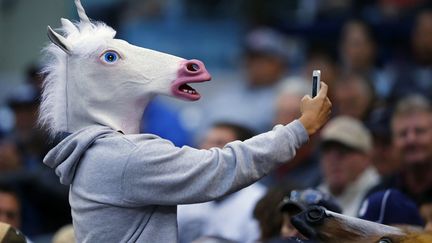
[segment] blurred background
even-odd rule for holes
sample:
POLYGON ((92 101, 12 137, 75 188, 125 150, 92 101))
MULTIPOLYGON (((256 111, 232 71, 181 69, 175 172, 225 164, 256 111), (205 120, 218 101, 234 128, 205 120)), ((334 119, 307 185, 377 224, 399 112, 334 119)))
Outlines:
MULTIPOLYGON (((212 76, 212 81, 194 86, 204 98, 192 103, 161 96, 150 104, 143 118, 142 132, 152 132, 170 140, 179 146, 188 145, 198 147, 205 141, 207 133, 216 122, 228 122, 242 125, 256 134, 271 129, 274 124, 287 123, 300 116, 299 100, 311 90, 312 69, 321 69, 322 80, 330 85, 329 95, 333 103, 333 116, 349 116, 359 120, 371 133, 377 150, 372 154, 379 179, 399 172, 401 163, 394 154, 390 122, 392 111, 399 100, 411 94, 420 95, 430 102, 432 95, 432 1, 423 0, 206 0, 81 0, 88 15, 91 19, 105 22, 117 30, 117 37, 132 44, 172 54, 188 59, 195 58, 203 61, 212 76)), ((50 242, 52 236, 61 226, 71 223, 66 188, 59 184, 57 177, 40 162, 48 150, 53 146, 42 129, 37 127, 36 121, 43 76, 40 72, 44 64, 42 50, 48 43, 46 32, 47 24, 55 28, 60 27, 60 17, 78 20, 73 0, 0 0, 0 184, 17 195, 17 213, 21 223, 15 225, 36 242, 50 242)), ((320 157, 319 136, 311 138, 310 146, 301 151, 290 165, 281 168, 260 183, 269 188, 278 184, 289 184, 291 188, 315 187, 324 180, 319 166, 320 157)))

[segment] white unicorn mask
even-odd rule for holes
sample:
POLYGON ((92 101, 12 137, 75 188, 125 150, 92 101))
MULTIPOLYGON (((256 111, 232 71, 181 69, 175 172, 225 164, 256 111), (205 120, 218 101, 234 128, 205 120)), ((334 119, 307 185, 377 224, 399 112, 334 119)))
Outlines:
POLYGON ((116 32, 111 27, 99 22, 91 22, 87 16, 79 0, 75 0, 80 22, 75 24, 66 19, 61 19, 63 36, 57 33, 48 26, 48 35, 52 43, 45 50, 52 58, 45 68, 46 75, 40 113, 40 123, 46 125, 52 135, 62 132, 73 132, 90 125, 97 124, 105 125, 128 134, 139 133, 139 126, 144 109, 150 98, 156 94, 162 94, 193 101, 200 99, 200 94, 186 83, 209 81, 211 77, 200 60, 186 60, 178 57, 131 45, 125 41, 114 38, 116 32))

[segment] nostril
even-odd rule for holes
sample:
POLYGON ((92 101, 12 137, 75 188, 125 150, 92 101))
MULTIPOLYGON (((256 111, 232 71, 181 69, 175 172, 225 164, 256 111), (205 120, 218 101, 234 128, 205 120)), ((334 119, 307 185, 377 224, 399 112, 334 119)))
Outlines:
POLYGON ((200 70, 200 68, 198 64, 194 63, 188 63, 186 66, 187 70, 192 72, 196 72, 200 70))
POLYGON ((314 207, 311 209, 309 209, 306 215, 306 220, 311 223, 316 224, 320 222, 324 217, 325 216, 325 212, 322 208, 318 207, 314 207))
POLYGON ((308 218, 312 220, 316 220, 320 218, 321 216, 321 212, 317 210, 313 210, 309 212, 308 213, 308 218))

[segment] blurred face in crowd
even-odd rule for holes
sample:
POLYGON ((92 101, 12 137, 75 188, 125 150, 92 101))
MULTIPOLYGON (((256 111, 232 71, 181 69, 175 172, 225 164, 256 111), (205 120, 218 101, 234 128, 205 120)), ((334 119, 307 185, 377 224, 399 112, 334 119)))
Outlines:
POLYGON ((334 86, 334 99, 335 109, 339 115, 345 115, 353 117, 362 120, 366 117, 372 102, 372 97, 371 90, 366 83, 367 81, 358 76, 352 76, 347 79, 337 82, 334 86))
POLYGON ((359 22, 349 22, 345 27, 343 33, 341 47, 341 51, 342 61, 344 62, 344 66, 348 67, 352 71, 366 71, 374 65, 375 53, 375 46, 366 26, 359 22))
POLYGON ((322 148, 322 154, 321 165, 325 181, 329 186, 330 190, 333 195, 338 195, 342 193, 350 183, 354 182, 357 178, 366 168, 370 162, 369 156, 364 153, 358 151, 336 142, 326 142, 322 148))
POLYGON ((294 95, 286 94, 281 94, 278 98, 276 102, 276 113, 275 124, 287 124, 300 117, 301 113, 300 109, 302 97, 294 95))
MULTIPOLYGON (((44 141, 35 141, 41 133, 41 129, 37 125, 37 120, 39 105, 34 103, 32 104, 21 104, 13 106, 14 113, 15 117, 15 132, 18 142, 26 146, 26 149, 30 148, 35 151, 38 151, 39 147, 43 147, 44 141)), ((39 139, 44 139, 43 137, 39 139)))
POLYGON ((414 30, 412 39, 412 43, 415 55, 417 59, 420 63, 427 64, 432 64, 432 11, 428 11, 421 14, 417 17, 417 21, 414 30))
POLYGON ((15 127, 16 125, 17 130, 21 131, 22 130, 26 131, 31 131, 35 126, 37 119, 39 106, 36 104, 22 104, 24 105, 19 105, 14 108, 14 112, 16 121, 15 127))
POLYGON ((401 160, 403 166, 408 166, 427 163, 432 163, 432 114, 427 112, 421 112, 417 112, 401 115, 394 117, 392 123, 393 143, 398 156, 401 160))
POLYGON ((209 149, 215 147, 221 148, 224 146, 228 143, 237 139, 236 134, 230 129, 226 127, 212 127, 207 133, 202 143, 201 144, 200 148, 205 149, 209 149))
POLYGON ((17 198, 12 194, 4 192, 0 192, 0 222, 3 222, 9 224, 14 227, 18 229, 20 228, 20 205, 17 198))
POLYGON ((376 169, 381 176, 387 176, 391 175, 396 172, 400 169, 400 161, 396 158, 394 149, 389 138, 379 136, 375 136, 373 140, 374 145, 372 149, 371 155, 373 164, 376 169))
POLYGON ((271 85, 279 81, 283 77, 285 70, 284 63, 282 59, 278 56, 263 54, 249 54, 246 59, 246 67, 248 79, 249 83, 253 86, 262 86, 271 85))
POLYGON ((16 144, 13 143, 8 141, 0 141, 0 172, 6 172, 21 169, 22 165, 22 163, 20 155, 17 148, 16 144))
MULTIPOLYGON (((332 92, 333 85, 335 80, 337 80, 339 73, 338 67, 335 63, 330 57, 325 54, 321 54, 317 53, 310 56, 306 62, 304 70, 304 75, 308 80, 311 79, 313 71, 314 70, 318 69, 319 70, 326 70, 321 72, 321 80, 327 84, 329 88, 329 92, 332 92)), ((332 94, 329 94, 330 99, 332 100, 332 94)))

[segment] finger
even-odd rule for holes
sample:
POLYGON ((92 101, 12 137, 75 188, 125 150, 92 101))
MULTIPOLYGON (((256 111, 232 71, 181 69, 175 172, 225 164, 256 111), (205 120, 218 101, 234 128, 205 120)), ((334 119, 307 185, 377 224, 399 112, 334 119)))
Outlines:
POLYGON ((301 99, 302 102, 307 100, 311 100, 312 99, 310 95, 306 95, 302 97, 304 98, 301 99))
POLYGON ((328 107, 332 107, 332 103, 328 97, 326 97, 326 103, 330 106, 328 107))
POLYGON ((320 82, 320 86, 321 86, 317 96, 322 98, 327 96, 328 88, 327 84, 323 83, 325 82, 320 82))

